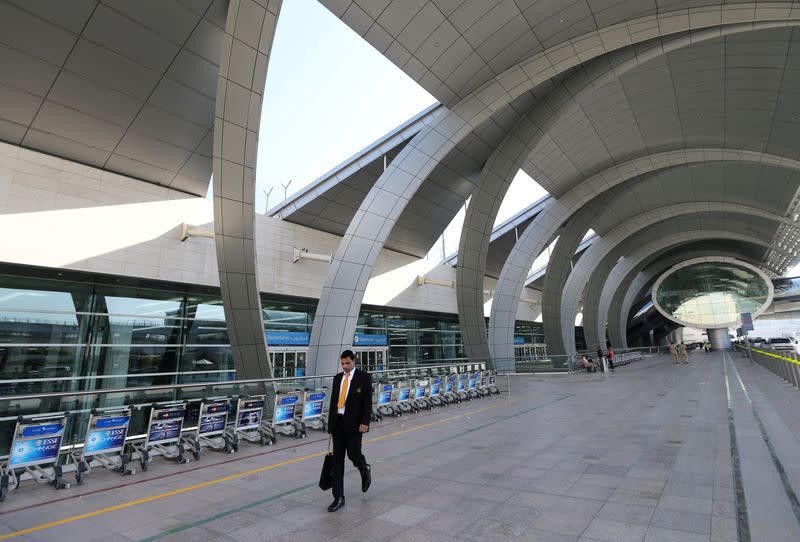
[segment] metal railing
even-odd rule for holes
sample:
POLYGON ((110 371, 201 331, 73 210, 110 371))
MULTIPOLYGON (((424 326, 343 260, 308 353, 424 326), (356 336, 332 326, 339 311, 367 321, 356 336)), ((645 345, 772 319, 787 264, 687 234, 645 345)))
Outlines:
MULTIPOLYGON (((53 391, 0 396, 0 459, 6 456, 16 422, 18 417, 44 416, 70 412, 63 438, 63 450, 68 451, 83 441, 89 415, 92 410, 105 410, 126 406, 132 408, 129 434, 135 438, 145 432, 151 404, 177 401, 197 401, 209 397, 243 397, 257 395, 266 395, 265 420, 271 417, 275 394, 279 392, 312 390, 330 387, 334 374, 266 379, 225 380, 176 384, 166 384, 72 391, 53 391)), ((406 379, 421 378, 457 373, 484 370, 488 366, 478 363, 450 363, 391 369, 371 372, 374 383, 406 379)))
POLYGON ((741 352, 745 355, 750 355, 752 360, 758 363, 795 387, 800 389, 800 356, 795 352, 787 352, 779 354, 755 348, 746 348, 740 345, 735 345, 735 349, 741 352))

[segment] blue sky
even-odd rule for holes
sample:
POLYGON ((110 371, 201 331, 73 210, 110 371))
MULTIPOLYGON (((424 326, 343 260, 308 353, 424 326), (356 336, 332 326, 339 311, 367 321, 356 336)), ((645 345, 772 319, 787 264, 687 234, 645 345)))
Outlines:
POLYGON ((270 208, 283 200, 284 189, 282 185, 292 181, 287 194, 292 194, 435 102, 434 98, 315 0, 291 0, 283 2, 269 65, 260 131, 257 170, 256 210, 263 214, 266 201, 263 191, 273 188, 269 201, 270 208))

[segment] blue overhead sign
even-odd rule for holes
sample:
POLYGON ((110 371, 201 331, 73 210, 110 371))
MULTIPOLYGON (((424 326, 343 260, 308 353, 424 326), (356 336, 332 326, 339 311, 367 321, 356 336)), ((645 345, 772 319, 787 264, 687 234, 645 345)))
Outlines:
POLYGON ((754 330, 753 322, 752 320, 752 316, 750 312, 742 312, 740 315, 742 324, 741 329, 745 332, 754 330))
POLYGON ((384 334, 371 334, 355 333, 353 339, 353 346, 387 346, 387 336, 384 334))
POLYGON ((308 332, 269 331, 268 331, 265 331, 268 346, 308 346, 310 337, 308 332))

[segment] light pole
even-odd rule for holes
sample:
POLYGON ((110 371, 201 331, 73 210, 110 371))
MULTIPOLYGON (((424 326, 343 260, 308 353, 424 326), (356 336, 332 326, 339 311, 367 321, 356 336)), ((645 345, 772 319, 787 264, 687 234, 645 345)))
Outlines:
POLYGON ((266 198, 265 211, 265 215, 268 214, 269 208, 269 198, 271 193, 274 188, 274 186, 267 191, 262 189, 262 192, 264 192, 266 198))
POLYGON ((284 202, 287 198, 288 187, 292 184, 291 183, 294 181, 290 180, 289 181, 286 185, 281 184, 281 185, 284 189, 284 202))

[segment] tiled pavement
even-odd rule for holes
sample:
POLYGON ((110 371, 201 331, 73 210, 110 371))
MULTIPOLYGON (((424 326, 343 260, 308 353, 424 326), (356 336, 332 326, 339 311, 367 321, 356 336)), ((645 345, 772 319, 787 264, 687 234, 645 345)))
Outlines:
MULTIPOLYGON (((107 472, 93 472, 84 485, 59 492, 28 483, 0 505, 0 535, 89 513, 97 514, 9 538, 13 540, 149 540, 184 541, 428 540, 659 541, 730 541, 738 539, 723 354, 695 352, 689 366, 675 366, 662 356, 620 367, 614 375, 522 376, 511 378, 511 397, 495 397, 375 424, 363 451, 373 464, 374 484, 365 496, 358 491, 358 474, 347 474, 348 503, 336 515, 325 512, 331 496, 315 487, 326 439, 316 432, 305 441, 281 441, 283 449, 244 447, 233 456, 205 453, 198 462, 180 466, 155 459, 148 471, 126 478, 107 472)), ((788 506, 782 485, 774 483, 774 468, 736 376, 740 375, 795 489, 800 487, 796 456, 800 426, 800 395, 759 366, 728 357, 728 378, 753 540, 800 540, 792 529, 800 529, 788 506)))

